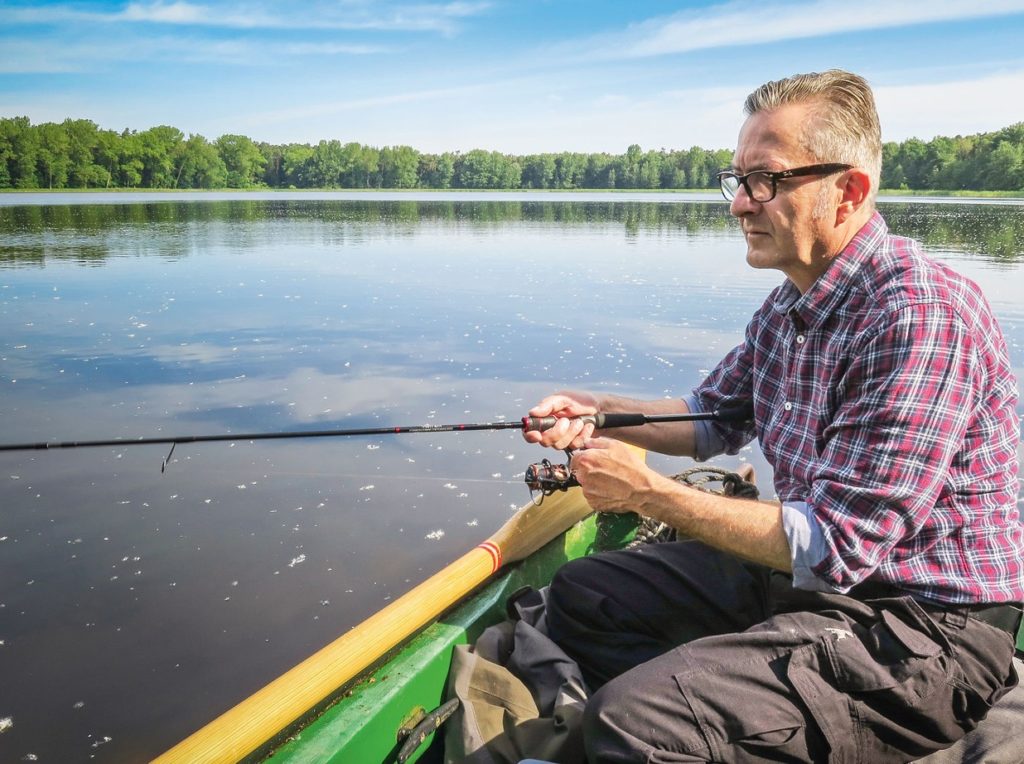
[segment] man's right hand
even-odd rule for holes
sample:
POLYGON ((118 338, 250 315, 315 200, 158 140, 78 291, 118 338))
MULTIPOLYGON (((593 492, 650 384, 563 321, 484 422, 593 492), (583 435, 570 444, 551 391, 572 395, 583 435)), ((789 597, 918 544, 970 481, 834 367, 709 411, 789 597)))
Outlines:
POLYGON ((599 413, 597 398, 591 394, 583 392, 563 391, 545 398, 527 413, 532 417, 541 417, 554 416, 559 420, 552 428, 545 431, 524 431, 524 439, 531 443, 562 450, 583 448, 583 442, 594 435, 594 425, 580 421, 579 417, 599 413))

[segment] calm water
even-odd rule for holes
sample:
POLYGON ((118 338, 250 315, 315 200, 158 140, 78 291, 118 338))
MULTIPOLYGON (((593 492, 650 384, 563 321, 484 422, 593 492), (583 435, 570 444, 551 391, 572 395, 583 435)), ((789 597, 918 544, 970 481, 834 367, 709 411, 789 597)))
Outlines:
MULTIPOLYGON (((517 418, 542 395, 565 385, 652 397, 684 392, 739 339, 746 319, 781 276, 749 269, 725 204, 709 197, 680 196, 267 194, 229 196, 0 196, 0 442, 11 442, 492 421, 517 418)), ((510 431, 178 446, 164 474, 165 446, 0 454, 0 762, 142 761, 157 754, 488 536, 529 496, 521 483, 524 467, 544 455, 510 431)), ((916 237, 983 286, 1004 327, 1018 376, 1024 378, 1024 206, 1013 204, 886 202, 881 206, 893 229, 916 237)), ((757 465, 762 489, 770 492, 770 473, 755 448, 740 457, 757 465)), ((665 470, 688 465, 658 460, 665 470)))

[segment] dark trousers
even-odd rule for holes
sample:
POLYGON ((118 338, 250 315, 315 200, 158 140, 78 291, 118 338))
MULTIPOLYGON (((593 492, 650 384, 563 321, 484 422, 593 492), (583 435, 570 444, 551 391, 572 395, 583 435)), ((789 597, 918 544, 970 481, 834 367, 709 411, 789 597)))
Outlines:
POLYGON ((776 761, 829 762, 911 761, 951 745, 979 722, 994 702, 1017 683, 1012 664, 1013 642, 1008 633, 967 616, 966 610, 927 611, 909 597, 867 598, 793 590, 789 578, 740 561, 697 542, 683 541, 584 558, 565 565, 552 582, 547 615, 550 634, 579 665, 594 692, 585 713, 584 732, 590 764, 610 762, 776 761))

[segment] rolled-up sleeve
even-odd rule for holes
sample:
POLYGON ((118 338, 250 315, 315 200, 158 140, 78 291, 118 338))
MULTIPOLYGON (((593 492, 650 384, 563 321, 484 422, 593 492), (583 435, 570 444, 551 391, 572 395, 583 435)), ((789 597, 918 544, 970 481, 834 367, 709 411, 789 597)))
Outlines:
POLYGON ((815 591, 833 592, 837 590, 820 578, 814 572, 826 556, 827 552, 821 527, 814 518, 807 502, 782 502, 782 521, 783 529, 788 540, 792 556, 792 571, 793 587, 815 591))
MULTIPOLYGON (((755 314, 754 318, 747 328, 745 341, 731 350, 707 377, 684 399, 691 412, 704 412, 725 409, 753 401, 753 352, 752 340, 755 325, 759 322, 759 314, 755 314)), ((715 421, 704 421, 696 423, 696 459, 703 460, 722 453, 736 454, 756 437, 754 421, 739 423, 715 421)))

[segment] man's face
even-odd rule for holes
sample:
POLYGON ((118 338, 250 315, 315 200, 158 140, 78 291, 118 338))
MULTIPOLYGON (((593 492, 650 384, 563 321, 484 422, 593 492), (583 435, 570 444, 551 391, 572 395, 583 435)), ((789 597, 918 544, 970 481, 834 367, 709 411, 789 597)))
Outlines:
MULTIPOLYGON (((747 262, 754 268, 775 268, 786 274, 802 292, 806 291, 817 277, 827 268, 831 235, 835 220, 830 191, 821 186, 830 179, 815 176, 781 180, 778 184, 776 197, 767 203, 754 202, 741 187, 731 203, 730 210, 740 221, 748 247, 747 262)), ((801 131, 810 117, 807 104, 791 104, 770 112, 759 112, 749 117, 742 127, 733 161, 733 169, 740 175, 755 170, 779 171, 829 161, 814 158, 799 143, 801 131)))

